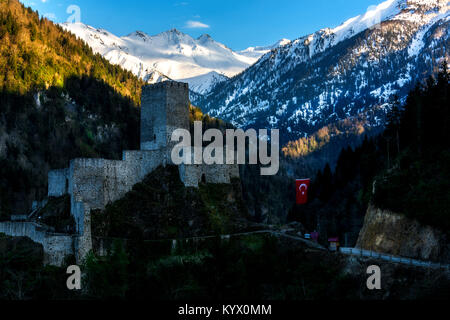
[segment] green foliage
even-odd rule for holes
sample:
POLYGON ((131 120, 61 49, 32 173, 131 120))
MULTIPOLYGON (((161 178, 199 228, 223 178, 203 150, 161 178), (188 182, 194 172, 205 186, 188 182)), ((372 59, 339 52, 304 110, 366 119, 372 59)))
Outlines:
POLYGON ((42 266, 43 256, 43 250, 41 245, 37 244, 26 238, 12 238, 4 235, 0 235, 0 300, 20 300, 43 299, 69 299, 76 298, 76 294, 69 292, 66 287, 66 276, 64 268, 48 267, 42 266))
POLYGON ((425 224, 431 225, 448 232, 450 228, 450 130, 450 111, 448 95, 449 77, 445 63, 436 80, 432 78, 428 79, 425 85, 418 86, 410 94, 402 112, 392 110, 401 121, 391 122, 385 134, 388 138, 388 141, 398 139, 398 147, 391 148, 388 144, 388 163, 389 169, 381 173, 378 180, 374 201, 378 207, 392 210, 404 214, 425 224), (393 164, 389 160, 389 154, 395 154, 393 164))
POLYGON ((328 165, 319 172, 312 182, 308 195, 310 203, 300 206, 295 205, 290 209, 288 221, 299 221, 310 231, 318 231, 320 235, 320 240, 324 246, 328 244, 328 238, 337 236, 341 239, 347 238, 348 246, 355 245, 362 225, 369 200, 371 196, 373 180, 379 171, 385 167, 385 162, 378 139, 370 139, 366 137, 361 146, 354 149, 350 147, 341 151, 334 173, 328 165))
POLYGON ((139 144, 139 116, 140 92, 143 82, 129 72, 112 65, 100 56, 94 54, 88 46, 69 32, 65 32, 62 28, 45 19, 40 19, 37 13, 25 8, 16 0, 0 1, 0 68, 2 72, 0 79, 0 220, 9 218, 11 213, 24 213, 28 211, 32 201, 46 196, 47 182, 47 174, 50 169, 66 167, 70 159, 81 157, 100 157, 120 160, 123 149, 137 149, 139 144))
POLYGON ((208 218, 208 228, 217 234, 223 234, 229 232, 233 229, 233 225, 236 221, 236 217, 245 217, 245 205, 242 201, 240 190, 240 180, 239 179, 233 182, 233 189, 226 185, 214 184, 201 184, 199 187, 199 192, 202 202, 205 207, 204 209, 208 218), (235 190, 235 192, 230 192, 230 189, 235 190))
POLYGON ((13 37, 17 36, 18 32, 19 32, 20 26, 9 10, 6 14, 3 12, 0 13, 0 39, 1 39, 7 35, 13 37))
POLYGON ((89 293, 88 297, 109 299, 116 298, 124 298, 128 289, 129 274, 127 273, 127 269, 130 262, 127 254, 125 251, 124 244, 117 239, 113 244, 112 250, 106 257, 98 258, 90 252, 87 258, 83 270, 87 276, 83 280, 83 285, 89 293))
POLYGON ((0 66, 4 73, 0 80, 0 87, 5 87, 8 91, 23 94, 31 90, 44 90, 51 86, 63 87, 67 79, 77 76, 88 76, 105 82, 121 95, 129 97, 138 106, 140 99, 140 91, 143 83, 129 72, 111 64, 98 54, 94 54, 87 44, 76 38, 73 34, 66 32, 60 27, 45 19, 40 19, 37 13, 24 8, 17 0, 0 2, 0 66))
POLYGON ((338 256, 315 253, 306 253, 305 249, 283 245, 275 238, 263 235, 258 235, 231 239, 227 241, 212 239, 201 243, 181 244, 173 254, 162 253, 157 254, 143 242, 135 242, 127 246, 129 264, 120 263, 120 259, 113 260, 110 256, 103 259, 90 256, 85 271, 89 287, 87 296, 102 299, 123 297, 127 299, 135 299, 151 301, 167 300, 184 301, 220 301, 229 299, 274 300, 292 300, 337 299, 341 297, 355 296, 357 282, 340 274, 338 256), (124 270, 125 265, 128 277, 112 276, 114 270, 124 270), (122 281, 127 278, 127 285, 122 281))
POLYGON ((372 200, 377 207, 391 210, 448 232, 450 228, 450 154, 450 116, 448 98, 449 77, 446 64, 436 78, 428 78, 425 85, 419 86, 409 94, 405 105, 401 108, 398 100, 394 96, 385 132, 374 139, 366 139, 361 146, 353 150, 349 148, 341 152, 334 174, 328 167, 318 173, 310 189, 310 203, 304 206, 295 206, 290 210, 289 219, 302 222, 310 231, 317 229, 322 235, 321 240, 325 244, 328 236, 338 236, 343 240, 347 234, 350 246, 355 244, 364 218, 368 203, 372 200), (375 194, 372 194, 375 179, 376 183, 375 194))

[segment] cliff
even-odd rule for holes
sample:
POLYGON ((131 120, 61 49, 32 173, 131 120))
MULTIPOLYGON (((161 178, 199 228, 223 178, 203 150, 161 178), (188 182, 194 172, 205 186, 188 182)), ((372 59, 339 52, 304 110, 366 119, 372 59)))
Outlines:
POLYGON ((399 214, 386 210, 377 209, 372 203, 368 208, 363 227, 361 230, 356 246, 363 249, 422 260, 430 261, 450 262, 450 246, 448 242, 447 237, 443 232, 429 226, 423 225, 416 221, 399 214))

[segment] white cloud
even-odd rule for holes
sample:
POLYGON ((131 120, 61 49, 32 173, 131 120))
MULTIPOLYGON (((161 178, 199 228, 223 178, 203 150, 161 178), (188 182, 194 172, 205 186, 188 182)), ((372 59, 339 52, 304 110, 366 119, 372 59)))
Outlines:
POLYGON ((189 20, 191 21, 187 21, 186 26, 186 28, 210 28, 210 26, 199 21, 193 21, 189 20))

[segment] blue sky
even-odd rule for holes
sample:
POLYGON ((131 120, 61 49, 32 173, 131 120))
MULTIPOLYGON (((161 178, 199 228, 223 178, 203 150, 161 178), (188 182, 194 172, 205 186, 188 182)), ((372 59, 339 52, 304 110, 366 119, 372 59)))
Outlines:
POLYGON ((325 27, 335 27, 347 19, 365 12, 369 6, 380 4, 383 0, 148 0, 144 1, 128 0, 21 0, 25 5, 30 6, 41 14, 56 22, 64 22, 72 15, 66 12, 70 5, 75 5, 80 8, 81 22, 99 28, 103 28, 119 36, 126 35, 137 30, 153 35, 172 28, 176 28, 195 37, 205 33, 209 34, 216 40, 235 50, 245 49, 250 46, 271 44, 282 38, 294 39, 325 27))

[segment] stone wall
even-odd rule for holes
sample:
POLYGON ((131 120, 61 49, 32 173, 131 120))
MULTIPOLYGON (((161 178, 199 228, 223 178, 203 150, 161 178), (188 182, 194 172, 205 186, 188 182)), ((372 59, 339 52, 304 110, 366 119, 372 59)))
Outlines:
MULTIPOLYGON (((239 170, 239 165, 235 164, 231 165, 223 164, 216 164, 208 165, 203 163, 201 164, 183 164, 179 166, 180 179, 186 187, 193 187, 198 188, 199 183, 204 182, 214 184, 227 184, 231 183, 231 179, 240 177, 239 170)), ((191 163, 194 163, 195 151, 192 147, 191 154, 191 163)), ((224 150, 223 154, 224 156, 223 163, 226 163, 226 151, 224 150)))
MULTIPOLYGON (((78 202, 83 202, 92 209, 104 209, 107 204, 123 197, 137 183, 159 166, 171 163, 171 154, 172 146, 177 142, 170 142, 173 131, 180 128, 189 130, 189 90, 187 84, 174 82, 165 82, 159 84, 144 86, 142 94, 141 123, 141 133, 142 151, 124 151, 122 161, 101 159, 77 159, 70 161, 70 169, 56 170, 49 172, 49 196, 61 196, 67 193, 71 194, 72 212, 77 222, 77 229, 82 230, 83 219, 78 202)), ((239 166, 217 165, 206 166, 206 165, 195 166, 184 165, 179 167, 181 180, 189 187, 198 187, 198 183, 204 180, 208 183, 230 183, 231 177, 239 177, 239 166)))
POLYGON ((44 264, 47 264, 57 266, 62 266, 66 257, 74 254, 74 237, 68 235, 51 233, 44 227, 34 223, 28 222, 2 222, 0 225, 0 233, 3 233, 9 236, 18 237, 28 237, 34 242, 42 244, 44 251, 44 264))
POLYGON ((188 130, 190 129, 189 116, 189 89, 187 83, 182 83, 172 82, 165 85, 167 92, 167 104, 166 108, 167 116, 167 123, 164 125, 167 126, 169 139, 172 135, 172 132, 177 129, 183 129, 188 130))
POLYGON ((69 192, 72 198, 72 202, 75 199, 82 199, 82 201, 88 203, 92 209, 102 209, 104 206, 104 168, 106 160, 102 159, 76 159, 71 161, 70 166, 70 171, 69 192))
POLYGON ((188 84, 169 81, 152 85, 144 86, 142 90, 141 105, 141 150, 158 150, 169 147, 174 144, 171 142, 172 132, 177 129, 184 129, 189 130, 189 91, 188 84))
POLYGON ((93 248, 92 244, 91 221, 91 210, 88 205, 83 203, 81 210, 82 210, 83 228, 75 242, 75 253, 77 264, 83 264, 88 254, 93 248))
POLYGON ((123 159, 127 164, 129 172, 129 176, 130 182, 133 185, 143 180, 145 177, 147 175, 156 169, 159 165, 166 165, 170 161, 166 149, 161 150, 145 151, 124 151, 123 155, 123 159))
POLYGON ((68 185, 69 173, 68 169, 61 169, 59 170, 53 170, 48 173, 48 197, 60 197, 68 193, 68 185))
POLYGON ((72 202, 77 199, 81 199, 93 209, 103 209, 108 203, 113 202, 123 197, 126 193, 130 191, 135 184, 143 180, 147 174, 149 174, 159 166, 164 165, 168 162, 166 149, 161 150, 147 151, 124 151, 122 161, 116 160, 94 159, 76 159, 71 161, 69 179, 69 193, 72 197, 72 202))
POLYGON ((75 221, 77 234, 83 234, 84 232, 84 220, 85 206, 80 197, 73 197, 72 195, 71 200, 71 213, 75 221))
POLYGON ((186 187, 191 187, 198 188, 199 183, 203 182, 207 183, 216 184, 227 184, 231 183, 231 179, 235 178, 239 178, 239 165, 204 165, 206 164, 198 165, 187 165, 183 164, 179 166, 180 179, 186 187))
POLYGON ((157 150, 166 146, 166 130, 165 125, 167 122, 166 114, 167 92, 162 86, 156 85, 150 85, 142 87, 141 106, 141 150, 157 150))
POLYGON ((239 178, 239 165, 203 165, 203 171, 206 177, 206 182, 214 184, 227 184, 231 183, 231 178, 239 178))

